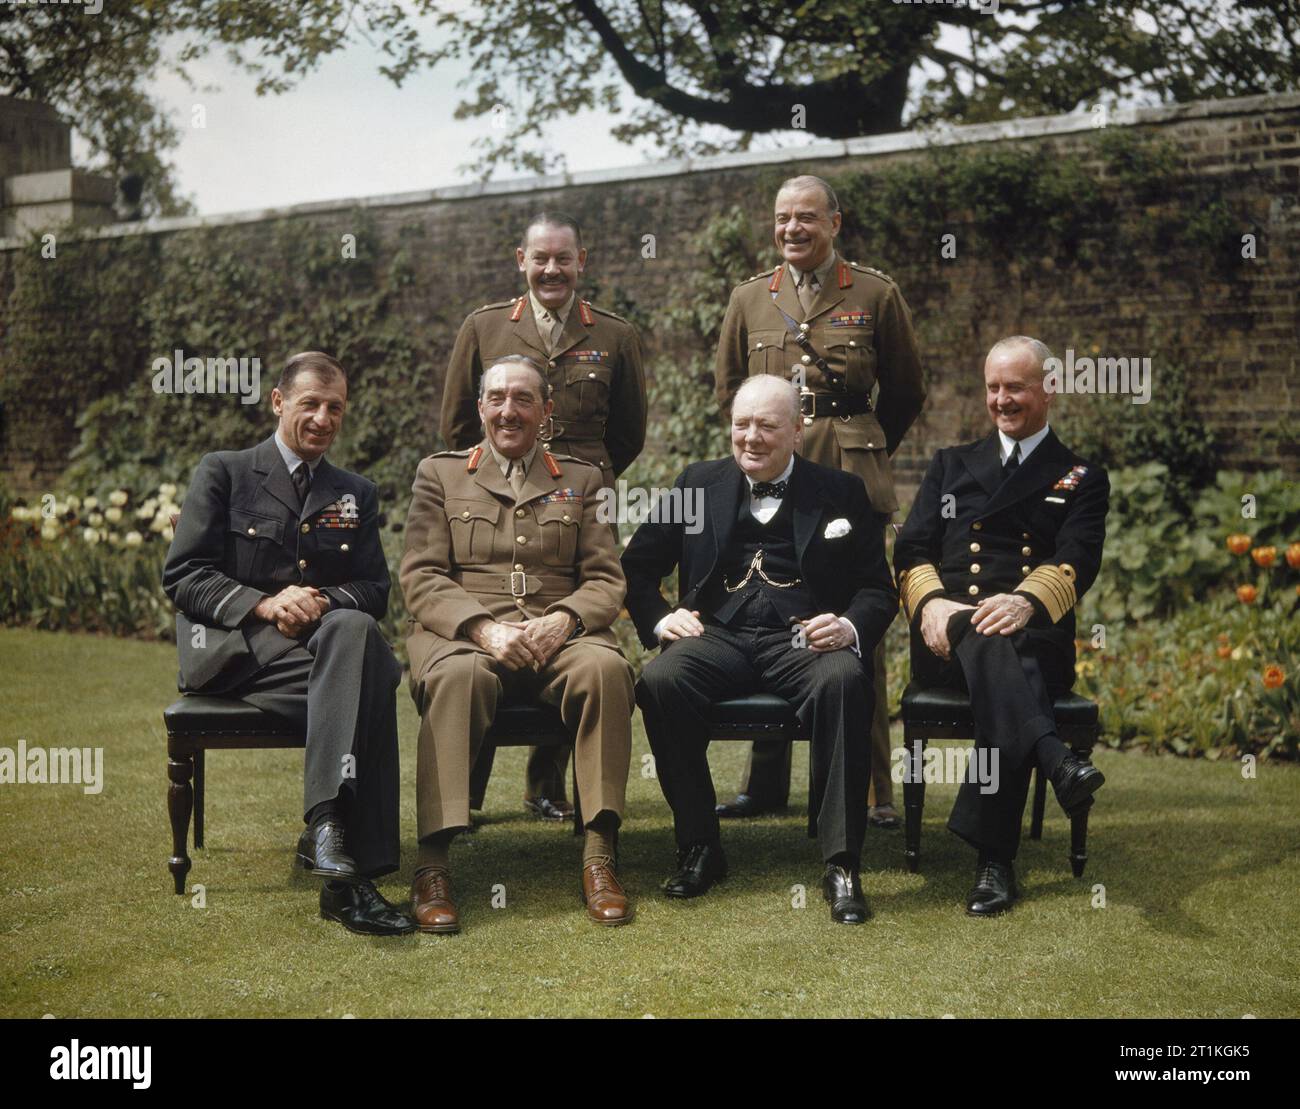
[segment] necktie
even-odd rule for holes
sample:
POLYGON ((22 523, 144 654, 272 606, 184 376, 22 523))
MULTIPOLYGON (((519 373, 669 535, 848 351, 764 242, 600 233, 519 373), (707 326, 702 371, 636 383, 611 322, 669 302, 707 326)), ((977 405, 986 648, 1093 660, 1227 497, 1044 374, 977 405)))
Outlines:
POLYGON ((788 484, 788 480, 773 482, 755 482, 752 487, 752 496, 756 498, 773 497, 780 499, 784 496, 788 484))
POLYGON ((300 509, 305 505, 311 485, 311 473, 308 464, 302 461, 291 473, 291 480, 298 495, 300 509))
POLYGON ((815 277, 812 272, 801 272, 796 285, 797 296, 805 315, 809 313, 816 298, 815 277))
POLYGON ((521 490, 524 483, 525 475, 524 463, 522 459, 515 459, 510 461, 508 480, 517 496, 521 490))
POLYGON ((557 346, 563 329, 563 321, 557 316, 549 312, 544 315, 544 322, 548 329, 548 351, 553 353, 557 346))
POLYGON ((1014 446, 1012 453, 1004 464, 1002 472, 1004 480, 1008 478, 1019 468, 1021 461, 1021 449, 1018 441, 1014 446))

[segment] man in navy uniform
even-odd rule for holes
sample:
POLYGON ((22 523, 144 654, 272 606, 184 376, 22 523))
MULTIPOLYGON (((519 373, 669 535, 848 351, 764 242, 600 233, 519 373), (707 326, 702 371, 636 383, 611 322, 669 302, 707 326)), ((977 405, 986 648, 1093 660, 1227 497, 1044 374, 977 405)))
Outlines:
POLYGON ((303 812, 306 826, 298 845, 298 860, 315 875, 327 879, 320 898, 321 915, 356 932, 389 935, 413 932, 416 924, 380 896, 370 879, 398 868, 398 751, 394 692, 402 672, 377 623, 387 611, 390 581, 379 533, 377 487, 366 479, 332 465, 324 457, 342 425, 348 390, 344 367, 325 353, 308 350, 289 359, 271 396, 277 432, 252 449, 205 454, 190 483, 163 573, 163 586, 176 607, 181 691, 238 698, 296 722, 306 735, 303 812))
POLYGON ((1031 771, 1036 764, 1049 778, 1067 815, 1089 805, 1104 780, 1100 770, 1074 756, 1057 735, 1052 700, 1074 683, 1075 604, 1096 578, 1101 562, 1109 489, 1106 471, 1071 452, 1048 427, 1048 412, 1054 395, 1045 379, 1045 363, 1052 353, 1040 340, 1017 335, 995 343, 984 361, 986 405, 995 430, 982 440, 938 451, 928 468, 895 547, 895 566, 912 637, 913 677, 924 685, 949 685, 969 692, 976 725, 976 748, 989 748, 997 766, 997 789, 985 795, 972 779, 962 784, 948 827, 979 851, 976 881, 966 904, 970 915, 991 916, 1008 910, 1018 896, 1013 865, 1031 771))

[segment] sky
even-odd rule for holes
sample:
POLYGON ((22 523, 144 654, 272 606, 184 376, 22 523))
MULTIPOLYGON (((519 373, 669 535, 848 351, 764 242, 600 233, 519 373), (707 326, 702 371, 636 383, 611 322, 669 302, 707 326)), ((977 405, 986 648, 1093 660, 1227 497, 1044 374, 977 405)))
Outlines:
MULTIPOLYGON (((161 67, 150 89, 181 131, 181 144, 173 153, 180 193, 193 201, 200 215, 419 190, 472 182, 476 177, 458 168, 475 157, 470 144, 490 126, 488 119, 455 120, 452 115, 459 96, 456 84, 469 67, 446 65, 414 75, 399 89, 377 71, 383 55, 362 40, 334 55, 287 93, 258 97, 254 78, 230 66, 218 51, 179 72, 175 61, 161 67), (202 105, 205 127, 193 126, 195 105, 202 105)), ((565 152, 569 172, 641 165, 653 151, 616 142, 607 132, 615 118, 604 112, 588 112, 549 126, 547 139, 565 152)), ((804 145, 817 137, 794 131, 757 140, 755 149, 804 145)), ((521 178, 522 171, 502 168, 493 175, 498 180, 521 178)), ((87 162, 84 144, 74 143, 74 161, 87 162)))

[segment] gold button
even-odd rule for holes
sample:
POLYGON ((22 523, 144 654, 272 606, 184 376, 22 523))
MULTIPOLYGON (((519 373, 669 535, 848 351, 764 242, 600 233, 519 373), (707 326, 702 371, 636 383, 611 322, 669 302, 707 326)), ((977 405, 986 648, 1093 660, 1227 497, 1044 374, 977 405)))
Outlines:
POLYGON ((556 364, 555 360, 549 360, 547 364, 549 368, 555 368, 556 364))
POLYGON ((522 608, 526 603, 524 598, 516 598, 515 602, 518 606, 522 608))
POLYGON ((811 426, 813 422, 813 418, 809 416, 805 416, 803 419, 804 426, 811 426))
POLYGON ((465 509, 467 510, 463 510, 462 515, 463 518, 469 518, 470 514, 469 510, 465 509))
POLYGON ((1029 556, 1033 553, 1031 548, 1027 546, 1022 547, 1022 555, 1029 556))
POLYGON ((1022 533, 1022 539, 1027 540, 1029 540, 1031 537, 1029 533, 1022 533))
POLYGON ((977 594, 979 590, 979 586, 973 584, 968 587, 968 594, 973 596, 977 594))
POLYGON ((1031 572, 1031 568, 1027 565, 1022 565, 1021 570, 1022 574, 1027 575, 1031 572))
POLYGON ((981 549, 980 544, 976 542, 972 542, 969 546, 970 551, 973 553, 979 553, 981 549))
POLYGON ((801 362, 806 365, 806 364, 810 364, 812 360, 810 355, 805 354, 801 358, 801 362))
POLYGON ((525 568, 523 564, 515 564, 513 569, 517 572, 523 572, 525 568))
POLYGON ((589 372, 588 376, 590 380, 591 379, 596 379, 597 375, 593 372, 589 372))
POLYGON ((805 331, 809 330, 809 324, 805 322, 799 325, 801 331, 805 331))
POLYGON ((341 544, 340 550, 345 553, 349 552, 350 549, 348 544, 344 543, 345 544, 341 544))
POLYGON ((301 559, 298 564, 301 569, 305 569, 308 565, 306 559, 301 559))
POLYGON ((562 518, 564 522, 570 522, 572 517, 568 514, 564 514, 562 518))
POLYGON ((307 523, 302 523, 300 531, 305 534, 310 531, 310 525, 307 523))
POLYGON ((522 545, 527 543, 527 536, 518 536, 516 540, 518 544, 522 545))
POLYGON ((764 345, 763 342, 760 341, 756 343, 756 349, 763 349, 764 345))
POLYGON ((525 511, 521 508, 517 508, 515 514, 517 517, 521 518, 525 516, 525 511))
POLYGON ((850 347, 856 347, 856 341, 851 339, 848 343, 849 348, 850 347))
POLYGON ((247 533, 250 535, 256 535, 256 528, 251 526, 247 528, 247 533))
POLYGON ((978 531, 982 529, 982 523, 978 522, 974 522, 972 525, 972 530, 978 531))
POLYGON ((970 567, 970 571, 972 574, 976 574, 980 573, 981 569, 980 564, 976 563, 972 563, 970 567))
POLYGON ((869 441, 865 446, 869 449, 874 449, 874 443, 869 441))

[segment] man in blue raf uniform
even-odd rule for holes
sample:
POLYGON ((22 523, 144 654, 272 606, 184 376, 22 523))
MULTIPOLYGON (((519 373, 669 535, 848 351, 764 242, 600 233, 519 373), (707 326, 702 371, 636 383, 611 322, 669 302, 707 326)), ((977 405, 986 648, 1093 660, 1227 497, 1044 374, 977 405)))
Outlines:
POLYGON ((295 722, 306 734, 304 789, 305 830, 297 848, 303 867, 328 880, 321 894, 321 915, 363 934, 399 934, 414 931, 415 923, 382 898, 369 878, 395 870, 398 864, 398 758, 394 691, 402 673, 376 622, 386 613, 390 582, 379 534, 377 490, 369 480, 332 466, 323 456, 342 426, 348 384, 342 365, 322 352, 305 352, 290 358, 271 397, 279 423, 276 433, 252 449, 205 454, 193 475, 163 573, 163 586, 176 607, 181 691, 238 698, 295 722))
POLYGON ((986 795, 973 780, 962 784, 948 827, 979 851, 976 883, 966 905, 970 915, 989 916, 1008 910, 1018 895, 1013 867, 1031 771, 1036 764, 1048 776, 1067 815, 1091 803, 1104 778, 1099 770, 1075 757, 1057 736, 1052 700, 1074 683, 1075 604, 1095 579, 1101 560, 1110 487, 1105 471, 1074 454, 1052 432, 1046 421, 1053 394, 1044 387, 1044 364, 1052 352, 1037 340, 1019 335, 996 343, 985 360, 986 405, 996 430, 982 441, 940 450, 929 466, 895 547, 895 565, 912 636, 913 677, 924 685, 949 685, 970 691, 978 747, 992 748, 998 770, 998 788, 986 795))

